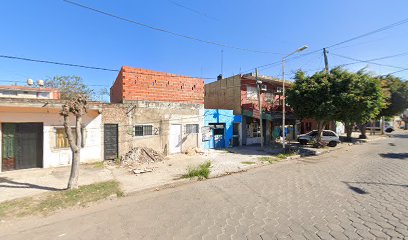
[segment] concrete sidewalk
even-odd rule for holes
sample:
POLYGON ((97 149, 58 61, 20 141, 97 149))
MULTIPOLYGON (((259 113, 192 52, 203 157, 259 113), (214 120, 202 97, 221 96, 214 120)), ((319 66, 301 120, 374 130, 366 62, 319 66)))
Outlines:
MULTIPOLYGON (((125 194, 130 194, 142 191, 174 186, 196 180, 181 178, 183 174, 187 174, 187 168, 191 166, 196 166, 210 160, 212 164, 210 177, 216 177, 236 172, 244 171, 267 164, 258 159, 263 156, 269 156, 280 152, 280 148, 274 149, 270 145, 261 150, 260 146, 242 146, 244 147, 231 148, 224 150, 210 150, 201 155, 199 154, 191 156, 182 154, 172 155, 165 161, 140 166, 140 168, 152 168, 153 172, 136 175, 128 168, 107 165, 103 168, 96 167, 92 164, 86 165, 81 165, 79 181, 80 186, 104 181, 113 180, 119 181, 125 194), (242 162, 251 162, 252 164, 244 163, 242 162)), ((60 168, 37 169, 30 169, 5 172, 0 173, 0 202, 52 191, 57 191, 65 189, 67 184, 70 172, 70 167, 58 167, 60 168)), ((347 143, 343 143, 334 148, 315 149, 308 146, 302 146, 300 153, 309 153, 303 155, 319 155, 326 152, 334 151, 351 146, 347 143)), ((384 138, 384 136, 376 135, 370 137, 369 141, 384 138)), ((297 143, 291 143, 293 147, 297 143)))

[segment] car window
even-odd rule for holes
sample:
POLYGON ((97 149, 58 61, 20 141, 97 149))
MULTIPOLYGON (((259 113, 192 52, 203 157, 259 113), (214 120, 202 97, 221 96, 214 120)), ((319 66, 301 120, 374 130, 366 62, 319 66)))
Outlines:
POLYGON ((312 131, 307 134, 310 136, 317 136, 318 131, 317 133, 317 131, 312 131))
POLYGON ((335 134, 329 131, 323 131, 323 136, 335 136, 335 134))

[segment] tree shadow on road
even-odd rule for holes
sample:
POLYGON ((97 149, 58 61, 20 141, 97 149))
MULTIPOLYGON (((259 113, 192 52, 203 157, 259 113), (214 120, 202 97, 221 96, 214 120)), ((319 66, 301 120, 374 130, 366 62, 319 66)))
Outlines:
POLYGON ((380 153, 379 155, 383 158, 396 159, 400 159, 405 160, 403 159, 408 159, 408 153, 380 153))
POLYGON ((344 181, 342 182, 349 186, 352 184, 370 185, 380 185, 387 186, 404 187, 408 187, 408 184, 401 184, 389 183, 373 182, 348 182, 344 181))
POLYGON ((358 194, 368 194, 368 192, 361 188, 350 185, 352 184, 349 184, 353 182, 348 182, 342 181, 343 183, 347 185, 348 188, 358 194))
POLYGON ((0 189, 3 188, 7 188, 26 189, 38 189, 52 191, 57 191, 66 190, 64 189, 60 189, 52 187, 43 186, 29 183, 21 182, 14 181, 8 178, 4 177, 0 177, 0 189))

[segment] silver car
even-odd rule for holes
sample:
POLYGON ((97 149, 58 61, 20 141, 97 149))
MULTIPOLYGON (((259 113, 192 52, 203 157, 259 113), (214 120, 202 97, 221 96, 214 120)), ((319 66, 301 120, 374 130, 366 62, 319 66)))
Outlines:
MULTIPOLYGON (((328 143, 327 145, 331 147, 335 147, 337 144, 341 142, 338 135, 334 132, 330 130, 323 130, 322 139, 322 141, 324 141, 328 143)), ((299 135, 297 139, 300 144, 305 145, 312 141, 313 140, 317 137, 318 132, 316 129, 305 134, 299 135)))

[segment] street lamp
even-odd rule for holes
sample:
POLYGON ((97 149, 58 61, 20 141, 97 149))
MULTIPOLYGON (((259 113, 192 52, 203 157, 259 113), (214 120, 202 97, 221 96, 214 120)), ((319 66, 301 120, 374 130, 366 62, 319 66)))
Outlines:
POLYGON ((305 45, 300 48, 299 48, 295 51, 289 54, 282 58, 282 94, 283 98, 282 105, 283 103, 282 110, 282 136, 283 140, 282 141, 282 146, 284 150, 285 148, 285 112, 286 108, 285 97, 285 84, 284 71, 285 59, 294 54, 302 51, 308 48, 308 47, 309 46, 305 45))

